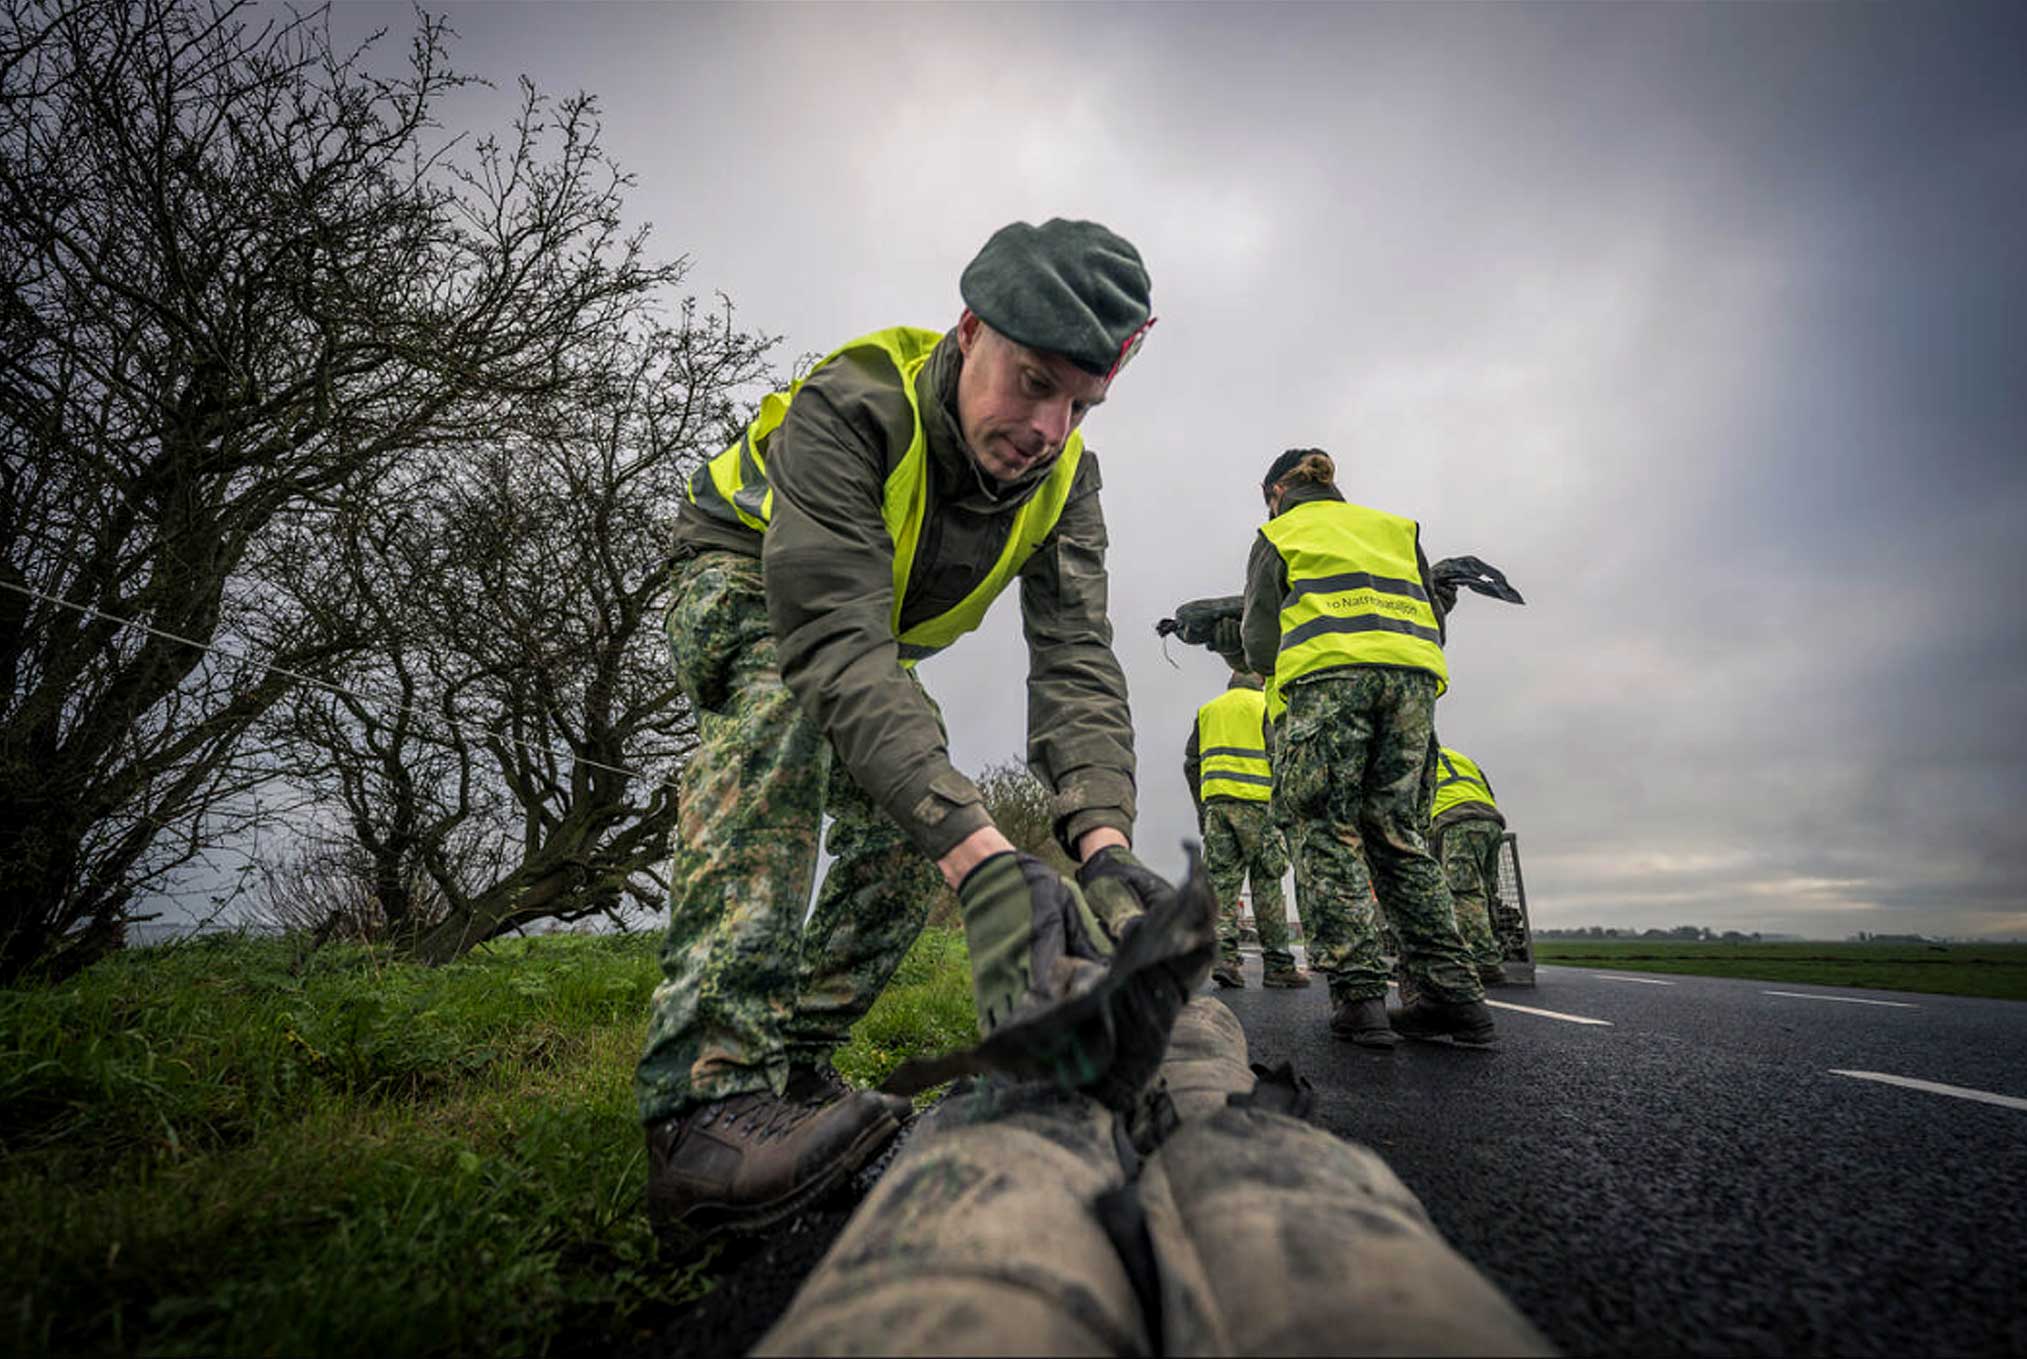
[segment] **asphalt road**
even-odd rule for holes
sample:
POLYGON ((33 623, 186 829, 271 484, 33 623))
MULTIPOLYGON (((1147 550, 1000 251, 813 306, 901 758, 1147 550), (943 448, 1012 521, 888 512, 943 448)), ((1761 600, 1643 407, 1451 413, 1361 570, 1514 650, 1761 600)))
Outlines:
MULTIPOLYGON (((1500 1042, 1489 1051, 1417 1043, 1377 1056, 1329 1038, 1325 989, 1261 991, 1253 956, 1247 990, 1218 992, 1245 1024, 1254 1061, 1289 1061, 1317 1087, 1316 1122, 1379 1151, 1418 1194, 1449 1241, 1496 1282, 1569 1355, 2027 1355, 2027 1004, 1750 981, 1540 968, 1538 986, 1494 991, 1499 1008, 1500 1042), (2012 1101, 1996 1103, 1876 1080, 1875 1076, 1934 1083, 2012 1101)), ((672 1322, 641 1359, 743 1354, 779 1315, 850 1214, 844 1197, 719 1261, 721 1286, 672 1322)))
POLYGON ((1666 977, 1544 966, 1535 987, 1496 988, 1493 1000, 1555 1013, 1499 1009, 1500 1043, 1488 1052, 1417 1043, 1377 1057, 1329 1038, 1325 989, 1220 992, 1245 1024, 1255 1062, 1290 1061, 1317 1086, 1316 1122, 1378 1150, 1423 1200, 1439 1228, 1568 1354, 2027 1355, 2027 1004, 1715 978, 1666 977), (2013 1100, 2009 1105, 1838 1073, 1845 1070, 1936 1083, 2013 1100))

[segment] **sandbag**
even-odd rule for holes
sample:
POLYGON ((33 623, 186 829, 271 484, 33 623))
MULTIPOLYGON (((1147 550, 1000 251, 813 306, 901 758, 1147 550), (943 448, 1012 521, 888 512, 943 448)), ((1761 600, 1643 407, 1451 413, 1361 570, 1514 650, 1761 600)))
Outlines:
POLYGON ((989 1084, 975 1093, 945 1102, 882 1178, 796 1296, 787 1314, 759 1341, 755 1355, 1147 1355, 1155 1352, 1135 1289, 1091 1204, 1126 1181, 1110 1112, 1093 1099, 1039 1085, 989 1084))
POLYGON ((1295 1119, 1253 1108, 1228 1106, 1206 1117, 1184 1120, 1143 1165, 1136 1189, 1161 1273, 1160 1342, 1165 1355, 1546 1355, 1555 1353, 1543 1336, 1476 1269, 1441 1239, 1417 1198, 1376 1154, 1295 1119), (1214 1316, 1206 1316, 1199 1289, 1208 1280, 1214 1316))
POLYGON ((1244 1030, 1226 1004, 1212 996, 1197 996, 1185 1006, 1172 1029, 1167 1052, 1149 1087, 1149 1097, 1156 1100, 1165 1094, 1178 1121, 1202 1117, 1224 1107, 1230 1095, 1250 1092, 1254 1084, 1244 1030))
POLYGON ((1418 1199, 1374 1153, 1275 1110, 1304 1107, 1309 1087, 1291 1072, 1251 1069, 1243 1029, 1222 1001, 1199 995, 1183 1007, 1130 1139, 1105 1107, 1085 1095, 997 1078, 928 1115, 754 1354, 1167 1355, 1553 1354, 1545 1339, 1435 1231, 1418 1199))
MULTIPOLYGON (((1255 1086, 1243 1027, 1227 1006, 1213 996, 1197 996, 1184 1007, 1172 1031, 1167 1051, 1134 1117, 1132 1132, 1137 1154, 1151 1154, 1186 1122, 1203 1119, 1226 1107, 1232 1096, 1245 1097, 1255 1086)), ((1146 1325, 1164 1354, 1168 1335, 1186 1335, 1197 1353, 1229 1353, 1232 1349, 1217 1291, 1196 1251, 1180 1238, 1172 1204, 1162 1230, 1153 1220, 1137 1177, 1118 1197, 1131 1201, 1109 1205, 1109 1230, 1139 1294, 1146 1325)))
POLYGON ((1158 620, 1155 626, 1157 634, 1164 637, 1174 635, 1188 645, 1211 646, 1217 622, 1227 618, 1238 620, 1243 616, 1243 595, 1228 595, 1187 601, 1177 608, 1175 615, 1158 620))

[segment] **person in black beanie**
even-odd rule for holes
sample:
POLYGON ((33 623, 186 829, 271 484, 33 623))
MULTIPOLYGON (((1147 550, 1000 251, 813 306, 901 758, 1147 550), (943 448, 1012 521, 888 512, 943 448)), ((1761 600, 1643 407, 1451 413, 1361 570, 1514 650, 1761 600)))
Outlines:
POLYGON ((1336 484, 1336 463, 1323 449, 1296 447, 1275 458, 1260 484, 1268 515, 1250 552, 1240 632, 1245 659, 1271 678, 1266 710, 1274 731, 1274 808, 1288 838, 1311 971, 1323 973, 1330 989, 1332 1034, 1365 1049, 1389 1050, 1399 1035, 1480 1045, 1493 1041, 1495 1027, 1472 956, 1460 937, 1445 879, 1428 845, 1429 812, 1422 798, 1427 764, 1435 752, 1433 706, 1447 684, 1443 619, 1415 521, 1347 501, 1336 484), (1381 910, 1401 941, 1404 1007, 1389 1016, 1385 1000, 1388 976, 1380 948, 1381 910))

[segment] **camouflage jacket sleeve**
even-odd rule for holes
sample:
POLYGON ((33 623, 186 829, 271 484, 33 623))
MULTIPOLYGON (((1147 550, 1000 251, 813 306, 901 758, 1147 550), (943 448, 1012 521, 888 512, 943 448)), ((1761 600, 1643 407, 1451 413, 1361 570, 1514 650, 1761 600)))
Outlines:
POLYGON ((1052 812, 1057 838, 1074 860, 1076 839, 1090 830, 1110 826, 1131 838, 1136 809, 1133 735, 1124 674, 1113 653, 1105 559, 1108 542, 1100 501, 1101 479, 1096 455, 1086 450, 1058 525, 1020 571, 1021 604, 1029 657, 1027 730, 1029 767, 1052 791, 1052 812))
POLYGON ((1245 656, 1249 668, 1263 677, 1273 675, 1280 642, 1280 609, 1287 592, 1286 566, 1279 552, 1263 532, 1257 533, 1248 561, 1241 630, 1245 656))
POLYGON ((1183 769, 1186 784, 1195 805, 1199 826, 1202 822, 1203 806, 1200 790, 1201 761, 1200 752, 1200 727, 1198 722, 1193 721, 1185 748, 1183 769))
POLYGON ((940 721, 927 695, 901 666, 893 629, 892 544, 881 515, 888 447, 905 447, 913 419, 904 392, 854 367, 848 356, 819 369, 804 385, 770 445, 768 472, 775 497, 763 551, 769 613, 784 679, 802 707, 826 733, 854 779, 930 857, 941 857, 969 834, 990 824, 977 788, 952 766, 940 721))

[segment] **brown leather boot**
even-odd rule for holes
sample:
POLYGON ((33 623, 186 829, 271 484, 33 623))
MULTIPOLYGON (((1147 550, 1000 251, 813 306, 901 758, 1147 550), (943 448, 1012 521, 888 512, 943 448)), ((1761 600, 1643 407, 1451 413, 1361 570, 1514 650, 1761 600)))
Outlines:
POLYGON ((866 1090, 834 1095, 819 1073, 807 1067, 791 1075, 792 1090, 802 1098, 778 1098, 768 1091, 743 1094, 691 1107, 646 1129, 649 1157, 648 1208, 657 1230, 703 1238, 724 1230, 747 1232, 763 1228, 799 1211, 869 1159, 901 1126, 896 1106, 907 1107, 908 1101, 866 1090))
POLYGON ((1343 999, 1335 1002, 1330 1022, 1330 1030, 1334 1036, 1360 1047, 1380 1051, 1390 1050, 1397 1046, 1398 1038, 1389 1025, 1385 998, 1381 996, 1358 999, 1343 999))
POLYGON ((1264 971, 1262 985, 1271 988, 1304 988, 1311 985, 1311 979, 1309 975, 1297 968, 1286 968, 1264 971))
POLYGON ((1426 1040, 1451 1039, 1460 1044, 1481 1046, 1493 1043, 1495 1036, 1495 1025, 1489 1009, 1482 1000, 1466 1002, 1443 1002, 1423 994, 1390 1016, 1394 1031, 1406 1037, 1426 1040))
POLYGON ((1221 963, 1211 971, 1211 978, 1220 988, 1243 989, 1247 985, 1238 964, 1221 963))

